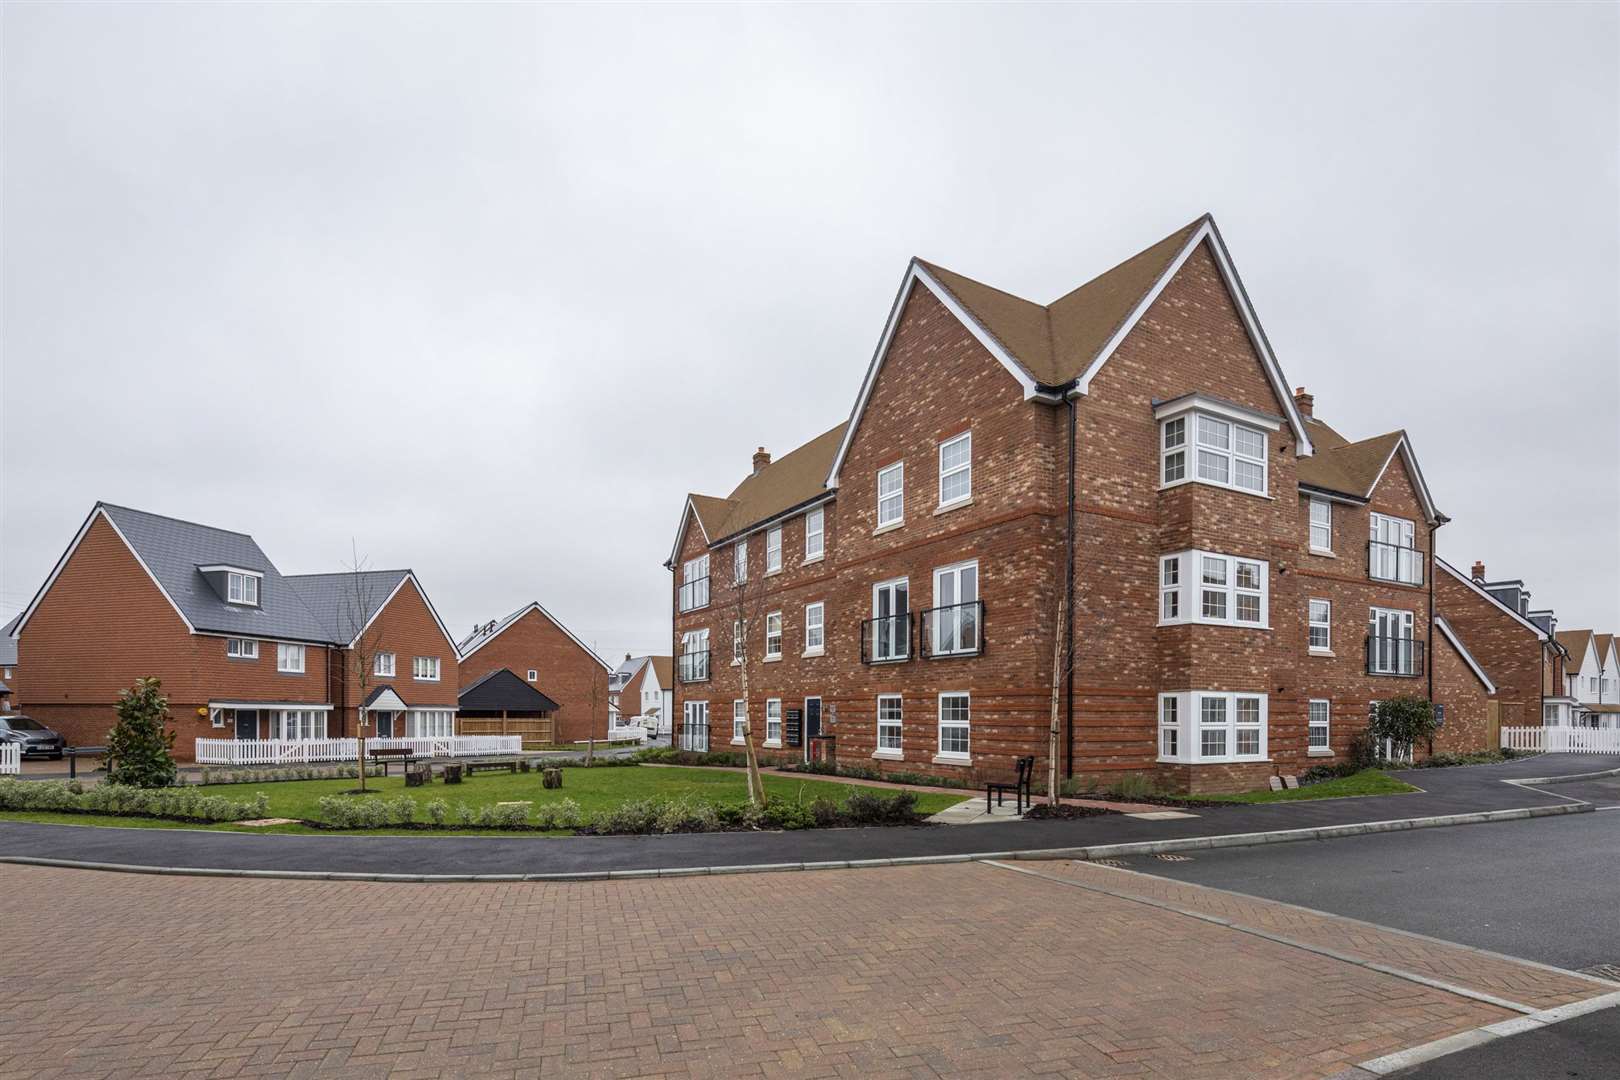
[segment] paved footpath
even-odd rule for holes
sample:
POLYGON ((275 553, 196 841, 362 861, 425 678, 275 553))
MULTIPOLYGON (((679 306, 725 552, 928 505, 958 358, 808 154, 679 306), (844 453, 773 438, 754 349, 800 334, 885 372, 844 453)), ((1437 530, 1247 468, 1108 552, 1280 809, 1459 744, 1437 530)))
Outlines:
POLYGON ((757 874, 576 882, 421 884, 135 875, 0 865, 7 912, 0 924, 0 1076, 68 1077, 395 1076, 594 1076, 999 1077, 1011 1075, 1320 1078, 1364 1061, 1570 1001, 1593 1000, 1615 986, 1279 905, 1089 865, 1049 862, 905 866, 816 874, 757 874))
POLYGON ((1111 844, 1197 838, 1528 808, 1585 806, 1551 788, 1544 791, 1507 784, 1503 780, 1616 768, 1613 756, 1549 755, 1491 766, 1410 771, 1396 774, 1425 790, 1411 794, 1197 809, 1197 816, 1165 821, 1114 815, 1070 821, 1009 821, 961 827, 882 828, 629 837, 571 837, 567 838, 310 835, 264 835, 186 830, 97 828, 0 821, 0 858, 20 856, 130 865, 327 873, 451 875, 518 875, 812 863, 1032 851, 1111 844))

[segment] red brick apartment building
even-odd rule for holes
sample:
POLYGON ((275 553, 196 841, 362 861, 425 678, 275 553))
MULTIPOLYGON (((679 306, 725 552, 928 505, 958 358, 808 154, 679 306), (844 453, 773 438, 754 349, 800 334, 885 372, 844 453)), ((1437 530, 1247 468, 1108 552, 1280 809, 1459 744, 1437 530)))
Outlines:
POLYGON ((284 577, 249 535, 98 502, 16 625, 18 659, 29 666, 28 713, 80 745, 100 744, 113 724, 118 695, 141 676, 158 676, 170 703, 178 758, 192 758, 197 738, 314 739, 352 735, 359 707, 367 707, 378 735, 431 736, 455 733, 459 654, 428 598, 410 570, 284 577), (350 665, 358 642, 374 667, 363 694, 350 665))
POLYGON ((811 736, 832 734, 840 762, 976 779, 1009 771, 1016 755, 1047 756, 1054 666, 1060 668, 1060 775, 1102 778, 1142 772, 1183 791, 1239 790, 1346 754, 1373 701, 1411 693, 1448 705, 1445 745, 1482 741, 1491 684, 1455 633, 1434 634, 1428 564, 1439 513, 1404 431, 1352 442, 1313 415, 1311 396, 1290 391, 1213 220, 1207 215, 1044 307, 919 260, 911 261, 848 420, 776 461, 758 451, 751 472, 727 497, 689 495, 667 566, 674 572, 677 744, 725 749, 747 719, 766 757, 801 757, 811 736), (738 579, 765 583, 759 625, 736 626, 738 579), (1075 614, 1057 641, 1059 603, 1075 614), (750 657, 748 701, 741 696, 742 657, 750 657))

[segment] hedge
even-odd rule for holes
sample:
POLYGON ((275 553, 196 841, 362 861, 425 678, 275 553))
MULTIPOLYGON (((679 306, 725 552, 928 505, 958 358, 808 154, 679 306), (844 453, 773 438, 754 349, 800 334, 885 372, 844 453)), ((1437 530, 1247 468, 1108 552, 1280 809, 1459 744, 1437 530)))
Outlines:
POLYGON ((196 822, 223 822, 264 818, 269 813, 269 798, 261 791, 250 800, 235 800, 216 795, 206 795, 192 787, 145 788, 109 783, 86 786, 77 781, 26 781, 0 778, 0 810, 103 814, 159 818, 196 822))

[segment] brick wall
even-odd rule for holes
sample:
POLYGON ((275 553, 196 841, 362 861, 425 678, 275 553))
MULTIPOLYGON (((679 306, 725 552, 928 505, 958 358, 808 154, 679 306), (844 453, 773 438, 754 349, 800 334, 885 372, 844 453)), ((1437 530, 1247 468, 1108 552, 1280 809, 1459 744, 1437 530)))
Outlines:
POLYGON ((558 703, 560 708, 553 716, 558 741, 581 741, 592 735, 605 739, 608 728, 608 671, 542 612, 532 608, 492 640, 466 658, 461 667, 460 685, 467 686, 495 669, 507 668, 523 680, 531 668, 538 672, 537 689, 558 703), (593 713, 591 691, 594 685, 598 699, 593 713))
MULTIPOLYGON (((1433 738, 1434 751, 1469 752, 1490 749, 1492 744, 1489 734, 1489 712, 1492 700, 1485 687, 1443 635, 1439 635, 1434 652, 1434 702, 1445 706, 1445 725, 1433 738)), ((1473 642, 1465 637, 1463 643, 1473 653, 1473 642)))
MULTIPOLYGON (((378 686, 389 685, 410 708, 455 708, 460 684, 455 646, 448 641, 413 578, 407 580, 377 614, 366 634, 366 646, 373 652, 395 653, 395 676, 381 677, 367 672, 363 684, 356 667, 358 660, 354 651, 342 649, 336 662, 334 708, 328 731, 330 736, 354 736, 357 732, 358 707, 378 686), (441 676, 435 681, 414 679, 413 659, 418 656, 439 658, 441 676)), ((405 734, 405 717, 396 718, 395 736, 405 734)))
POLYGON ((1450 623, 1497 688, 1502 726, 1538 726, 1541 722, 1541 698, 1544 693, 1557 695, 1553 660, 1536 633, 1527 628, 1500 605, 1480 595, 1446 571, 1436 568, 1436 605, 1438 613, 1450 623))

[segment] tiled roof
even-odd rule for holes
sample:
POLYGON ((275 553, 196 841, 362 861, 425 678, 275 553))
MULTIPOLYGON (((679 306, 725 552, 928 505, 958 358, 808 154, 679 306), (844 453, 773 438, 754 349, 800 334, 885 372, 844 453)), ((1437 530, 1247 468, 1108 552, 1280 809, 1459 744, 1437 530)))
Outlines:
POLYGON ((0 629, 0 666, 7 667, 14 667, 18 665, 18 640, 14 635, 17 624, 21 618, 20 614, 0 629))
POLYGON ((1588 646, 1593 637, 1592 630, 1587 630, 1561 630, 1556 632, 1556 639, 1569 655, 1570 659, 1569 670, 1578 671, 1583 664, 1588 646))
POLYGON ((302 598, 305 604, 327 630, 332 640, 345 644, 355 639, 371 617, 375 615, 410 571, 392 570, 330 573, 286 576, 285 580, 302 598))
POLYGON ((651 660, 661 689, 668 689, 673 687, 673 658, 669 656, 653 656, 651 660))
POLYGON ((1338 445, 1315 444, 1316 451, 1311 457, 1298 459, 1298 481, 1303 484, 1361 498, 1369 497, 1374 485, 1402 437, 1402 433, 1397 431, 1356 442, 1342 442, 1338 445))
POLYGON ((743 480, 726 499, 731 509, 716 532, 708 533, 712 542, 731 536, 805 502, 827 491, 825 483, 833 459, 843 438, 845 425, 841 424, 777 459, 743 480))
POLYGON ((337 640, 248 535, 100 502, 96 506, 106 514, 192 626, 199 630, 247 636, 329 642, 337 640), (263 574, 258 607, 230 604, 222 599, 198 568, 211 565, 227 565, 263 574))

